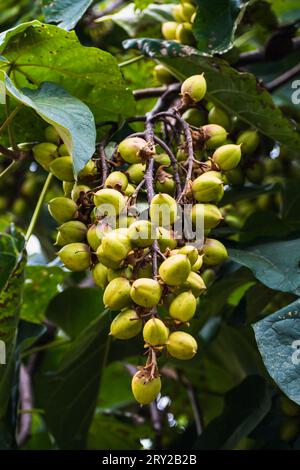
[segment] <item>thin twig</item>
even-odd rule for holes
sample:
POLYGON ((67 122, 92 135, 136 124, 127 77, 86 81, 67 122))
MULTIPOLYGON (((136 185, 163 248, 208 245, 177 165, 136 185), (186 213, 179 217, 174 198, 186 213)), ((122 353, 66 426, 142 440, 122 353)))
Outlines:
POLYGON ((40 211, 44 201, 45 197, 50 185, 52 178, 53 174, 49 173, 43 187, 41 192, 36 206, 33 214, 28 228, 25 237, 27 243, 34 230, 40 211))
POLYGON ((135 90, 134 89, 133 94, 136 100, 144 99, 148 98, 159 97, 167 92, 168 93, 170 92, 175 94, 176 92, 177 94, 180 89, 180 83, 175 83, 168 86, 157 87, 153 88, 148 88, 135 90))
POLYGON ((186 376, 180 371, 178 371, 178 376, 183 385, 186 387, 187 393, 190 401, 194 416, 196 428, 196 431, 198 436, 202 434, 204 426, 202 413, 196 389, 194 386, 186 376))
POLYGON ((297 64, 296 66, 287 71, 283 74, 271 81, 265 84, 265 88, 269 91, 272 92, 279 88, 296 76, 300 74, 300 64, 297 64))
POLYGON ((29 374, 25 366, 21 363, 20 370, 19 382, 20 404, 20 408, 22 412, 20 416, 19 424, 19 428, 16 437, 18 447, 22 447, 28 439, 30 435, 31 431, 32 414, 29 412, 26 413, 26 410, 31 410, 33 407, 32 392, 31 379, 29 374))
POLYGON ((19 165, 19 161, 15 160, 13 160, 0 174, 0 180, 6 176, 10 175, 16 170, 19 165))
POLYGON ((139 55, 141 56, 137 56, 127 60, 118 64, 119 68, 125 67, 126 66, 131 65, 131 64, 141 60, 141 59, 145 59, 145 56, 143 55, 139 55))
POLYGON ((101 163, 102 179, 103 186, 107 178, 108 173, 108 169, 106 157, 105 148, 103 144, 101 143, 99 146, 98 151, 99 149, 99 155, 101 163))

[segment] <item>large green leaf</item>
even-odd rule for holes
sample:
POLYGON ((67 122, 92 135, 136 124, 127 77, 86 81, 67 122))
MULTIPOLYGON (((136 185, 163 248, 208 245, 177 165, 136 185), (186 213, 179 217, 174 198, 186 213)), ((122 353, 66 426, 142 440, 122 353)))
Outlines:
POLYGON ((102 291, 97 288, 82 288, 70 287, 62 292, 52 299, 47 310, 47 318, 58 326, 72 339, 76 338, 88 325, 91 321, 98 317, 100 312, 104 310, 104 306, 102 300, 102 291))
POLYGON ((230 67, 227 62, 220 59, 205 57, 195 49, 188 46, 184 46, 172 41, 163 41, 151 39, 133 39, 123 42, 125 49, 136 48, 146 55, 155 59, 164 64, 179 80, 183 80, 192 75, 204 72, 208 84, 207 98, 238 117, 247 124, 254 127, 267 136, 298 151, 300 144, 300 137, 293 125, 273 103, 271 95, 262 87, 258 84, 254 76, 248 73, 241 73, 230 67))
POLYGON ((271 405, 271 396, 263 377, 252 375, 247 377, 237 386, 228 393, 225 397, 225 405, 223 413, 209 424, 202 434, 195 443, 194 448, 205 450, 221 449, 226 450, 233 449, 238 442, 243 438, 248 436, 263 419, 270 409, 271 405))
POLYGON ((271 243, 266 243, 250 247, 244 250, 234 249, 229 249, 229 254, 231 259, 251 269, 256 278, 264 284, 272 289, 295 294, 300 296, 300 278, 299 263, 300 239, 290 240, 271 243))
POLYGON ((85 104, 72 96, 61 87, 53 83, 44 82, 39 88, 34 90, 28 89, 18 90, 6 74, 2 72, 0 75, 7 93, 11 96, 18 102, 35 110, 45 121, 54 126, 62 138, 73 158, 74 172, 76 176, 83 168, 87 162, 93 155, 95 151, 96 132, 93 114, 85 104))
POLYGON ((209 54, 220 53, 224 53, 233 46, 234 35, 237 27, 242 18, 245 8, 249 2, 246 0, 197 0, 196 2, 199 7, 197 13, 193 26, 193 32, 197 40, 197 46, 199 50, 209 54))
POLYGON ((21 318, 29 322, 40 323, 44 320, 47 307, 52 298, 60 291, 61 285, 68 274, 68 273, 57 266, 48 266, 35 265, 31 266, 27 266, 25 272, 25 280, 24 293, 21 311, 21 318))
POLYGON ((253 325, 257 344, 265 365, 269 373, 275 382, 288 397, 300 405, 300 396, 299 392, 300 376, 300 300, 298 300, 293 303, 265 318, 253 325))
POLYGON ((280 21, 280 22, 284 23, 288 23, 293 22, 300 19, 300 9, 298 0, 268 0, 268 2, 272 4, 271 5, 273 10, 276 14, 280 21))
POLYGON ((85 47, 81 45, 74 32, 67 32, 56 26, 43 24, 37 21, 19 25, 12 29, 2 33, 0 37, 0 54, 4 56, 8 62, 1 62, 1 70, 10 71, 10 77, 16 87, 20 89, 24 87, 35 88, 45 81, 56 83, 66 89, 69 93, 87 104, 94 114, 96 121, 111 120, 117 121, 124 116, 128 116, 134 112, 134 103, 132 95, 126 88, 115 58, 108 53, 92 47, 85 47))
MULTIPOLYGON (((98 412, 94 418, 89 431, 87 446, 89 450, 127 450, 138 449, 141 447, 140 440, 142 438, 141 431, 138 426, 134 426, 129 422, 127 423, 113 416, 106 416, 98 412)), ((149 434, 145 435, 148 439, 149 434)))
POLYGON ((136 35, 139 31, 141 31, 146 27, 153 24, 153 22, 160 23, 173 20, 172 9, 174 5, 170 4, 162 5, 150 4, 144 9, 142 11, 136 10, 134 3, 130 3, 114 14, 104 16, 95 21, 99 23, 107 21, 112 21, 125 30, 128 35, 132 37, 136 35))
POLYGON ((73 29, 77 23, 84 14, 87 9, 91 4, 92 0, 50 0, 43 0, 44 5, 43 8, 43 12, 45 16, 45 21, 48 23, 57 23, 59 27, 64 29, 69 30, 73 29))
POLYGON ((49 368, 41 371, 36 377, 35 386, 38 403, 45 411, 45 419, 60 449, 80 449, 84 448, 88 430, 95 409, 103 365, 107 354, 108 335, 110 320, 109 312, 105 311, 88 325, 71 344, 65 353, 57 368, 50 370, 49 368))

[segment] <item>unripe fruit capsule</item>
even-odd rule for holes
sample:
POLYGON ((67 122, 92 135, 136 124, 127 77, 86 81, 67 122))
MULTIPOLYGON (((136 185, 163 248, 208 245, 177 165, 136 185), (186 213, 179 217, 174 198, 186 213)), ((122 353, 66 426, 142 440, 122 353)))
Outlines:
POLYGON ((182 44, 184 44, 192 46, 195 44, 195 38, 192 31, 192 27, 191 23, 185 22, 183 22, 177 26, 176 33, 176 40, 182 44))
POLYGON ((83 271, 89 268, 91 260, 90 257, 90 253, 88 245, 81 243, 71 243, 64 246, 58 253, 59 257, 67 269, 75 272, 79 271, 83 271))
POLYGON ((223 196, 224 192, 223 183, 221 179, 211 174, 216 172, 206 172, 195 179, 192 184, 192 189, 193 195, 196 201, 203 202, 217 202, 221 200, 223 196))
POLYGON ((128 180, 126 175, 122 172, 120 171, 117 171, 110 173, 107 178, 104 185, 106 188, 110 188, 118 190, 123 192, 125 191, 128 184, 128 180))
POLYGON ((111 229, 109 225, 104 223, 100 223, 98 224, 94 224, 90 226, 87 232, 87 239, 88 243, 94 251, 96 251, 100 245, 102 240, 106 233, 110 231, 111 229))
POLYGON ((236 144, 241 145, 242 153, 245 154, 250 154, 254 153, 258 146, 260 141, 257 131, 249 129, 242 132, 238 135, 237 141, 236 144))
POLYGON ((72 158, 69 156, 66 156, 55 159, 49 166, 51 172, 57 178, 62 181, 65 181, 70 182, 74 181, 73 167, 72 158))
POLYGON ((203 246, 203 252, 204 256, 203 260, 205 264, 210 265, 216 265, 221 263, 227 260, 228 256, 227 250, 226 249, 224 245, 219 241, 214 239, 208 238, 207 237, 203 246))
POLYGON ((77 203, 77 201, 79 201, 81 197, 88 193, 90 191, 90 187, 86 185, 80 185, 75 183, 73 186, 73 188, 71 194, 72 199, 77 203))
POLYGON ((170 257, 163 261, 163 262, 159 268, 159 274, 163 281, 168 285, 173 286, 177 286, 182 284, 186 281, 191 270, 191 265, 189 260, 187 256, 182 254, 177 254, 170 257))
POLYGON ((85 224, 79 221, 68 221, 59 227, 59 234, 61 235, 65 242, 64 244, 67 244, 75 242, 80 242, 84 240, 87 232, 87 228, 85 224))
POLYGON ((101 247, 103 251, 104 256, 110 257, 114 261, 120 261, 126 258, 131 249, 131 245, 130 241, 128 237, 128 229, 123 228, 119 229, 113 230, 105 234, 102 240, 101 247))
POLYGON ((192 102, 196 103, 203 99, 205 95, 207 87, 206 82, 206 81, 203 74, 199 75, 195 75, 190 77, 184 81, 181 87, 181 93, 183 97, 188 96, 192 102))
POLYGON ((107 286, 105 290, 103 295, 103 299, 104 305, 112 310, 120 310, 126 307, 131 303, 130 292, 131 287, 129 281, 123 277, 119 277, 112 280, 107 286))
POLYGON ((45 170, 49 172, 50 170, 50 166, 53 162, 58 156, 57 150, 57 146, 54 144, 49 142, 45 142, 35 145, 32 149, 34 158, 45 170))
POLYGON ((183 113, 182 118, 189 124, 196 127, 199 127, 205 124, 206 120, 206 118, 205 113, 201 110, 197 108, 191 108, 189 109, 183 113))
POLYGON ((47 126, 44 132, 46 140, 49 142, 51 142, 57 145, 61 142, 59 141, 61 140, 59 135, 55 128, 52 126, 47 126))
POLYGON ((198 224, 202 224, 205 230, 214 228, 220 223, 223 218, 222 214, 216 205, 209 204, 195 204, 192 209, 191 214, 192 222, 195 227, 198 224))
POLYGON ((118 216, 125 206, 125 199, 123 195, 118 191, 114 189, 106 188, 98 191, 94 194, 94 203, 100 216, 104 216, 105 215, 111 217, 118 216))
POLYGON ((172 230, 164 228, 165 227, 158 227, 157 231, 158 243, 160 249, 163 253, 168 248, 171 250, 176 248, 177 244, 177 239, 176 241, 174 233, 172 230))
POLYGON ((192 271, 195 272, 196 272, 200 270, 203 264, 203 255, 198 255, 198 257, 196 261, 192 266, 192 271))
POLYGON ((162 29, 161 29, 163 37, 167 40, 174 40, 176 37, 177 22, 171 21, 167 21, 169 22, 164 22, 162 25, 162 29))
POLYGON ((108 256, 104 255, 103 250, 101 245, 100 245, 97 250, 96 254, 99 261, 101 263, 104 265, 109 268, 118 269, 120 268, 120 261, 113 261, 110 256, 108 256))
POLYGON ((238 165, 241 159, 241 149, 239 145, 232 144, 228 144, 222 146, 215 150, 212 158, 214 163, 217 164, 220 169, 224 171, 232 170, 234 168, 238 165))
POLYGON ((58 152, 60 156, 69 156, 70 154, 69 150, 67 148, 66 144, 61 144, 58 148, 58 152))
POLYGON ((191 290, 193 294, 196 298, 200 296, 206 289, 206 286, 201 276, 195 272, 191 271, 183 287, 191 290))
POLYGON ((75 217, 77 212, 78 208, 75 202, 71 199, 61 196, 51 199, 48 205, 48 209, 52 217, 59 223, 63 223, 75 217))
POLYGON ((182 15, 184 19, 184 21, 190 22, 192 17, 196 10, 196 9, 191 3, 185 2, 183 3, 182 4, 182 15))
POLYGON ((133 309, 125 309, 116 316, 112 322, 110 328, 110 334, 116 338, 123 340, 130 339, 138 335, 142 329, 142 321, 133 309))
POLYGON ((198 346, 196 340, 190 334, 180 331, 176 331, 171 333, 168 339, 167 346, 167 350, 170 355, 178 359, 183 360, 188 360, 193 358, 197 352, 198 346))
POLYGON ((174 82, 175 80, 174 76, 169 72, 167 68, 160 64, 159 64, 154 67, 154 75, 157 81, 162 84, 170 84, 174 82))
POLYGON ((107 285, 108 281, 107 278, 107 274, 108 268, 100 263, 97 263, 92 270, 92 274, 93 278, 94 281, 97 286, 102 288, 103 290, 107 285))
POLYGON ((145 342, 151 346, 160 346, 164 345, 167 341, 169 333, 169 330, 161 320, 157 318, 150 318, 145 324, 143 330, 143 337, 145 342))
POLYGON ((150 308, 158 304, 160 300, 162 292, 161 287, 157 280, 146 278, 140 278, 135 281, 132 285, 130 293, 132 299, 136 304, 146 308, 150 308))
POLYGON ((128 229, 128 237, 133 246, 142 247, 140 248, 151 246, 155 239, 155 232, 153 226, 150 221, 143 220, 139 220, 130 225, 128 229))
POLYGON ((202 131, 204 136, 205 146, 207 150, 213 149, 220 146, 221 145, 225 142, 227 138, 227 134, 226 130, 222 127, 218 125, 214 124, 209 124, 202 127, 202 131))
POLYGON ((184 21, 182 5, 175 5, 172 10, 172 12, 173 16, 176 21, 176 22, 180 22, 184 21))
POLYGON ((229 116, 225 111, 220 108, 213 106, 210 110, 208 114, 208 122, 211 124, 215 124, 219 125, 228 130, 230 129, 231 125, 231 121, 229 116))
POLYGON ((191 245, 186 245, 184 246, 178 250, 178 253, 181 254, 187 255, 188 258, 192 267, 197 260, 198 258, 198 251, 196 247, 191 245))
POLYGON ((178 210, 176 200, 169 195, 165 193, 161 193, 155 195, 152 200, 150 206, 149 212, 151 221, 158 226, 169 226, 173 224, 177 218, 178 214, 178 210))
POLYGON ((146 167, 146 164, 138 163, 136 163, 131 165, 127 168, 126 173, 130 181, 134 184, 138 184, 144 179, 146 167))
POLYGON ((144 376, 143 371, 139 371, 132 377, 132 391, 136 401, 142 405, 150 404, 153 400, 154 401, 160 392, 161 388, 161 380, 158 376, 150 380, 144 376))
POLYGON ((141 163, 142 161, 141 151, 147 146, 147 142, 143 139, 138 137, 132 137, 124 140, 120 143, 118 147, 118 151, 124 161, 131 164, 136 163, 141 163))
POLYGON ((118 277, 124 277, 129 280, 131 279, 132 275, 132 271, 133 271, 132 267, 128 266, 121 269, 117 269, 108 268, 107 273, 107 278, 109 282, 118 277))
POLYGON ((86 180, 88 181, 94 178, 97 174, 97 167, 95 162, 92 159, 88 161, 84 167, 79 173, 78 175, 78 179, 81 181, 85 181, 86 180))
POLYGON ((192 293, 193 292, 183 292, 176 296, 175 299, 171 303, 169 307, 169 313, 171 317, 179 321, 184 322, 188 322, 194 315, 196 311, 197 303, 196 299, 192 293))

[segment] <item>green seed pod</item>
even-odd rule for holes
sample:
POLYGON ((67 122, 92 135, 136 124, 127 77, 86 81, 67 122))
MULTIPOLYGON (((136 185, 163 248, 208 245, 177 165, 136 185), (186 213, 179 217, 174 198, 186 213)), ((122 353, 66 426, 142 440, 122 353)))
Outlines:
POLYGON ((163 22, 161 31, 164 38, 164 39, 169 40, 175 40, 176 38, 176 34, 177 24, 178 23, 173 21, 163 22))
POLYGON ((132 377, 132 391, 136 401, 142 405, 146 405, 154 401, 160 392, 161 388, 161 381, 159 377, 156 377, 152 379, 148 379, 144 376, 143 371, 139 371, 132 377))
POLYGON ((87 232, 87 239, 88 243, 94 251, 96 251, 100 245, 103 238, 107 232, 111 231, 111 227, 109 225, 102 222, 97 223, 99 224, 94 224, 90 226, 87 232))
POLYGON ((162 180, 157 180, 155 184, 155 188, 157 192, 166 193, 170 195, 174 195, 176 186, 174 178, 170 175, 168 173, 164 172, 164 176, 160 179, 162 180))
POLYGON ((184 360, 188 360, 193 358, 197 352, 198 346, 196 340, 189 334, 185 332, 180 331, 176 331, 171 333, 168 339, 167 346, 167 350, 169 354, 177 359, 184 360))
POLYGON ((46 141, 49 142, 53 143, 57 145, 59 144, 61 139, 58 133, 55 128, 56 127, 50 126, 49 126, 45 129, 44 133, 46 141))
POLYGON ((142 320, 138 316, 134 309, 125 309, 115 317, 111 324, 110 329, 110 334, 116 338, 121 340, 125 340, 130 339, 136 336, 141 332, 142 328, 142 320))
POLYGON ((228 144, 222 146, 215 150, 212 158, 214 163, 217 164, 220 169, 224 171, 232 170, 234 168, 238 165, 241 159, 241 146, 232 144, 228 144))
POLYGON ((178 286, 184 283, 187 279, 190 273, 191 269, 191 265, 189 260, 187 256, 182 254, 177 254, 170 257, 163 261, 159 269, 159 274, 162 279, 167 285, 174 286, 178 286))
POLYGON ((216 279, 216 275, 214 270, 210 268, 206 268, 201 274, 201 276, 203 280, 204 281, 206 286, 209 287, 216 279))
POLYGON ((135 281, 132 285, 130 294, 133 301, 138 305, 145 307, 150 308, 158 304, 160 300, 162 292, 161 287, 157 280, 146 278, 140 278, 135 281))
POLYGON ((192 291, 193 295, 197 298, 198 297, 206 290, 206 286, 201 276, 195 272, 191 271, 184 285, 184 288, 186 288, 192 291))
POLYGON ((160 166, 169 166, 171 165, 171 161, 169 156, 165 153, 161 153, 154 156, 154 160, 157 165, 160 166))
POLYGON ((128 184, 124 192, 124 195, 128 197, 132 196, 134 193, 136 188, 132 184, 128 184))
POLYGON ((68 182, 64 181, 62 185, 64 193, 64 196, 70 198, 71 196, 72 191, 74 186, 74 183, 72 182, 68 182))
POLYGON ((196 311, 197 303, 196 299, 192 293, 193 292, 183 292, 176 296, 175 298, 171 303, 169 309, 169 315, 176 320, 183 322, 188 322, 194 315, 196 311))
POLYGON ((68 221, 59 227, 59 233, 65 242, 64 244, 68 244, 76 242, 80 242, 84 240, 87 232, 87 228, 85 224, 79 221, 68 221))
POLYGON ((120 261, 125 259, 131 250, 131 245, 130 241, 128 237, 128 229, 123 228, 119 229, 113 230, 106 233, 102 240, 101 247, 103 251, 104 256, 109 257, 114 261, 120 261))
POLYGON ((103 250, 101 245, 100 245, 97 250, 96 254, 99 261, 101 263, 108 268, 119 269, 120 267, 120 261, 113 261, 110 256, 108 256, 104 255, 103 250))
POLYGON ((98 191, 94 194, 94 203, 100 216, 104 216, 105 215, 111 217, 118 216, 125 206, 125 199, 123 195, 118 191, 114 189, 106 188, 98 191))
POLYGON ((112 310, 120 310, 124 308, 129 306, 131 302, 130 295, 130 291, 131 287, 129 281, 123 277, 119 277, 112 280, 107 286, 105 290, 103 295, 103 299, 104 305, 112 310))
POLYGON ((208 114, 208 122, 211 124, 216 124, 221 126, 227 130, 229 130, 231 126, 231 121, 230 117, 225 111, 220 108, 213 106, 210 110, 208 114))
POLYGON ((61 157, 54 160, 50 165, 50 170, 53 175, 60 180, 70 182, 74 181, 73 167, 72 158, 69 156, 64 156, 66 157, 61 157))
POLYGON ((188 258, 192 267, 197 260, 199 255, 198 256, 198 252, 197 248, 191 245, 186 245, 184 246, 178 250, 178 253, 181 254, 187 255, 188 258))
POLYGON ((151 246, 155 239, 155 232, 153 226, 150 221, 144 220, 139 220, 130 225, 128 231, 128 237, 133 246, 138 247, 142 247, 140 248, 151 246))
POLYGON ((264 168, 262 162, 254 162, 253 164, 246 169, 246 176, 248 180, 252 183, 257 184, 261 184, 263 180, 265 175, 264 168))
POLYGON ((93 279, 96 285, 101 288, 104 289, 107 285, 108 282, 107 275, 108 268, 100 263, 98 263, 93 267, 92 272, 93 279))
POLYGON ((89 268, 91 260, 90 257, 90 253, 88 245, 81 243, 71 243, 64 246, 58 253, 59 257, 67 269, 75 272, 79 271, 83 271, 89 268))
POLYGON ((46 142, 35 145, 32 149, 34 158, 45 170, 49 172, 50 170, 50 166, 58 156, 57 150, 57 146, 54 144, 49 142, 46 142))
POLYGON ((204 97, 206 93, 207 85, 206 86, 206 81, 203 74, 199 75, 195 75, 190 77, 184 81, 181 87, 181 93, 183 97, 186 96, 193 102, 196 103, 202 100, 204 97))
POLYGON ((167 342, 169 334, 169 330, 162 321, 158 318, 150 318, 145 324, 143 330, 143 337, 145 342, 151 346, 162 346, 167 342))
POLYGON ((196 11, 196 10, 195 6, 190 3, 186 2, 185 2, 183 3, 182 4, 182 14, 184 21, 190 22, 193 15, 196 11))
POLYGON ((71 194, 72 199, 76 202, 77 202, 86 194, 91 190, 89 186, 81 184, 76 184, 76 182, 73 186, 73 188, 71 194))
POLYGON ((226 175, 227 182, 229 185, 236 186, 241 186, 244 184, 245 178, 245 177, 242 170, 240 166, 238 166, 228 171, 227 170, 226 175))
POLYGON ((180 22, 184 21, 182 5, 175 5, 172 10, 172 14, 176 22, 180 22))
POLYGON ((123 172, 119 171, 115 171, 111 173, 110 173, 107 178, 105 182, 105 187, 108 188, 116 189, 116 190, 124 192, 126 189, 128 184, 128 180, 126 175, 123 172))
POLYGON ((97 168, 96 164, 93 160, 89 160, 82 170, 80 172, 78 175, 79 182, 80 181, 89 181, 97 176, 97 168))
POLYGON ((192 271, 194 272, 198 272, 201 268, 203 264, 203 255, 198 255, 198 257, 196 261, 192 266, 192 271))
POLYGON ((242 152, 243 154, 248 155, 254 153, 258 146, 260 142, 260 140, 257 131, 253 130, 245 130, 238 135, 237 141, 236 143, 241 146, 242 152))
POLYGON ((59 223, 63 223, 68 221, 76 217, 77 212, 78 208, 75 202, 71 199, 61 196, 51 199, 48 205, 48 209, 52 217, 59 223))
POLYGON ((182 44, 193 46, 195 43, 195 38, 192 31, 192 27, 191 23, 186 22, 182 22, 184 23, 178 24, 176 31, 176 40, 182 44))
POLYGON ((151 221, 158 226, 169 226, 173 224, 177 218, 178 214, 177 213, 177 205, 176 200, 169 195, 165 193, 161 193, 155 195, 152 200, 150 206, 149 212, 151 221))
POLYGON ((202 131, 204 136, 205 146, 208 150, 217 148, 225 142, 227 138, 227 134, 226 130, 222 127, 216 124, 209 124, 202 127, 202 131))
POLYGON ((107 278, 109 282, 118 277, 124 277, 129 280, 132 278, 132 274, 133 270, 132 267, 128 266, 121 269, 116 269, 108 268, 107 273, 107 278))
POLYGON ((199 204, 194 205, 191 212, 192 224, 196 227, 197 223, 203 223, 203 225, 205 230, 214 228, 220 223, 223 218, 221 211, 219 210, 217 206, 210 204, 199 204))
POLYGON ((205 264, 210 265, 216 265, 221 263, 227 260, 228 256, 227 250, 226 249, 224 245, 219 241, 214 239, 208 238, 207 237, 203 246, 203 252, 204 256, 203 260, 205 264))
POLYGON ((156 79, 159 83, 168 85, 169 84, 173 83, 175 80, 174 76, 169 72, 167 68, 160 64, 159 64, 154 67, 154 75, 156 79))
POLYGON ((209 173, 216 173, 214 172, 206 172, 201 175, 194 180, 192 184, 192 188, 193 196, 196 201, 203 202, 218 202, 222 199, 224 192, 223 181, 219 178, 209 173))
POLYGON ((58 149, 58 152, 60 156, 69 156, 70 154, 69 150, 67 148, 66 144, 61 144, 58 149))
POLYGON ((141 153, 145 148, 147 146, 147 142, 143 139, 138 137, 131 137, 133 138, 128 138, 124 140, 120 143, 118 147, 118 151, 120 155, 124 161, 131 164, 136 163, 142 163, 142 158, 141 153))
POLYGON ((146 164, 138 163, 130 165, 127 169, 126 173, 130 182, 137 185, 138 184, 144 179, 146 167, 146 164))
POLYGON ((185 148, 179 147, 176 154, 176 158, 178 162, 186 161, 188 157, 188 154, 185 148))
POLYGON ((157 232, 158 244, 160 249, 163 253, 168 248, 171 250, 175 249, 177 245, 177 241, 175 238, 174 232, 171 230, 163 227, 159 227, 157 228, 157 232))
POLYGON ((182 118, 189 124, 193 126, 198 127, 202 126, 207 122, 206 117, 204 111, 197 108, 191 108, 189 109, 183 113, 182 118))

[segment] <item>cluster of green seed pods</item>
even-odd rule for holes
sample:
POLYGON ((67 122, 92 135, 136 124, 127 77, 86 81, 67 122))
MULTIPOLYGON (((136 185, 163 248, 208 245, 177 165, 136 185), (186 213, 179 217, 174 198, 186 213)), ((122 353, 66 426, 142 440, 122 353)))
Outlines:
MULTIPOLYGON (((228 130, 219 124, 212 122, 198 127, 189 123, 187 113, 199 109, 199 103, 205 98, 207 86, 204 76, 200 74, 188 78, 181 86, 182 110, 175 111, 181 120, 190 125, 189 130, 192 142, 192 153, 182 133, 179 145, 176 140, 168 152, 148 140, 145 134, 129 136, 118 144, 108 165, 107 177, 103 178, 103 162, 96 157, 90 160, 74 181, 72 159, 54 128, 49 127, 46 131, 47 142, 36 145, 33 150, 36 161, 62 181, 64 195, 55 198, 49 202, 49 212, 58 224, 56 244, 59 248, 58 255, 65 267, 72 271, 91 270, 95 284, 103 290, 103 302, 115 315, 111 325, 110 334, 118 340, 128 340, 141 334, 148 352, 146 365, 138 369, 132 381, 132 390, 137 402, 147 404, 154 400, 160 392, 161 384, 157 360, 162 353, 181 361, 192 359, 197 352, 197 341, 188 331, 193 318, 201 308, 200 298, 215 276, 214 268, 227 260, 227 251, 224 245, 210 234, 224 218, 218 206, 223 197, 227 174, 238 166, 242 156, 243 142, 234 143, 228 140, 228 130), (178 233, 176 225, 181 213, 180 209, 186 204, 189 208, 189 217, 192 227, 200 220, 203 226, 203 238, 200 242, 178 233), (145 219, 138 210, 138 197, 149 199, 145 219)), ((217 109, 210 115, 219 117, 217 109)), ((227 118, 224 112, 220 120, 227 118)))

